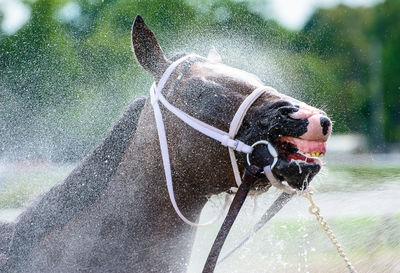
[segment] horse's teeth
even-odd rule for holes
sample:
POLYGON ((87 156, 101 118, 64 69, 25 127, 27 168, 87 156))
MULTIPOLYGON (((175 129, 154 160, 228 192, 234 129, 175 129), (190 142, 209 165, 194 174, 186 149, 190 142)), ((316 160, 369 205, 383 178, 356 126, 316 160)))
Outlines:
POLYGON ((299 152, 299 153, 304 155, 308 157, 323 157, 324 155, 324 153, 317 151, 315 151, 310 153, 308 152, 299 152))
POLYGON ((312 153, 314 154, 313 155, 316 157, 320 157, 324 156, 324 153, 317 151, 312 153))

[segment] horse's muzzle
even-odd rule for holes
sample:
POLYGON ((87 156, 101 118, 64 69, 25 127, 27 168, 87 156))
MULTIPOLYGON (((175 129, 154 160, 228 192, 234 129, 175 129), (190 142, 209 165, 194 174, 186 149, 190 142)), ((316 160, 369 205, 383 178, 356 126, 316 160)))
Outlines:
POLYGON ((310 106, 306 105, 301 105, 298 111, 293 113, 289 114, 290 117, 294 119, 306 119, 308 123, 307 130, 304 134, 299 137, 300 139, 317 141, 321 141, 325 142, 328 138, 332 131, 332 124, 331 120, 327 117, 325 113, 320 110, 310 106))

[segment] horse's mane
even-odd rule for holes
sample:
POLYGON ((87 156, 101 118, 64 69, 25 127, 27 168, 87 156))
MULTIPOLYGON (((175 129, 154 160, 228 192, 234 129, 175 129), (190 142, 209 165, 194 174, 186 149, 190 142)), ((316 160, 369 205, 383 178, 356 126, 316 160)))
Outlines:
POLYGON ((169 59, 169 60, 173 62, 189 54, 185 52, 179 52, 177 53, 169 59))
POLYGON ((41 238, 56 228, 61 228, 72 219, 74 215, 97 200, 105 188, 116 171, 126 149, 135 134, 138 119, 145 102, 145 97, 139 97, 130 104, 124 114, 115 124, 112 129, 104 139, 71 173, 66 179, 57 184, 37 200, 18 217, 13 229, 12 235, 10 239, 9 258, 16 259, 18 255, 25 258, 25 252, 28 251, 41 240, 41 238))

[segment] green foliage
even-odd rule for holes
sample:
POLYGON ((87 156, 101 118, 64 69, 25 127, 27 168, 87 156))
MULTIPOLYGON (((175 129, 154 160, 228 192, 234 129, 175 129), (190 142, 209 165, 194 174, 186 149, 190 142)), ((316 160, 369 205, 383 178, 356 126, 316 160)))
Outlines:
POLYGON ((381 69, 382 79, 383 100, 385 107, 384 126, 386 134, 386 139, 389 141, 400 141, 400 79, 399 75, 400 71, 400 5, 399 1, 393 0, 388 0, 376 7, 376 19, 375 26, 373 30, 375 36, 380 40, 382 47, 382 71, 381 69))
POLYGON ((325 10, 318 10, 310 19, 300 34, 299 42, 301 50, 315 54, 318 58, 323 60, 330 71, 326 71, 337 80, 335 88, 328 89, 325 93, 328 105, 332 106, 332 114, 337 119, 339 127, 335 127, 335 131, 356 131, 365 133, 369 132, 364 118, 367 113, 364 112, 367 107, 369 94, 368 95, 369 63, 369 50, 368 31, 371 27, 371 11, 364 8, 353 9, 346 6, 341 5, 333 9, 325 10))
POLYGON ((335 8, 319 10, 313 15, 295 41, 295 44, 301 52, 307 52, 315 55, 326 63, 338 84, 337 89, 331 94, 327 93, 327 104, 333 106, 333 116, 341 117, 335 130, 340 131, 344 130, 360 132, 370 136, 376 134, 382 134, 386 142, 396 142, 400 141, 399 119, 400 99, 398 70, 400 72, 400 35, 398 31, 400 19, 400 2, 390 0, 371 8, 351 8, 341 5, 335 8), (383 126, 383 132, 379 132, 379 126, 383 126), (379 111, 383 112, 382 118, 379 111))
POLYGON ((73 1, 38 0, 24 2, 31 7, 31 18, 16 34, 0 33, 0 151, 21 150, 30 145, 33 152, 37 146, 49 146, 45 143, 31 143, 34 138, 42 141, 50 135, 51 146, 64 146, 68 150, 60 150, 55 157, 77 159, 90 150, 123 110, 128 101, 139 94, 145 94, 151 78, 133 59, 130 46, 130 34, 132 22, 136 14, 141 14, 156 34, 165 51, 175 53, 176 48, 184 48, 188 41, 221 37, 240 43, 247 43, 249 50, 264 47, 263 57, 271 50, 280 51, 282 57, 274 59, 299 81, 289 83, 300 91, 303 99, 324 108, 335 120, 335 132, 361 132, 368 135, 375 130, 376 119, 383 122, 384 140, 391 142, 400 141, 399 95, 400 47, 399 17, 400 5, 398 1, 390 0, 371 8, 351 8, 344 6, 320 10, 313 15, 302 31, 296 32, 286 30, 275 22, 264 18, 250 6, 254 1, 223 0, 213 1, 175 0, 79 0, 73 1), (382 66, 374 70, 371 45, 377 42, 381 47, 382 66), (77 16, 61 14, 68 5, 79 9, 77 16), (376 97, 382 93, 383 113, 380 119, 377 103, 376 97), (243 42, 237 37, 246 37, 243 42))

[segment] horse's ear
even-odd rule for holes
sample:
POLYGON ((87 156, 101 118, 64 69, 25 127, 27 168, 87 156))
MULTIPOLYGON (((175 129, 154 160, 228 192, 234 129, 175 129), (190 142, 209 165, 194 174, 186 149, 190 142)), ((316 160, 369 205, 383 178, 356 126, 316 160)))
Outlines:
POLYGON ((213 48, 215 47, 211 48, 208 54, 207 59, 208 59, 212 62, 217 63, 222 63, 222 59, 221 57, 215 48, 213 48))
POLYGON ((168 66, 169 62, 166 58, 154 34, 146 24, 141 16, 137 15, 133 24, 132 31, 132 46, 136 57, 141 66, 152 74, 156 79, 160 78, 162 74, 168 66))

